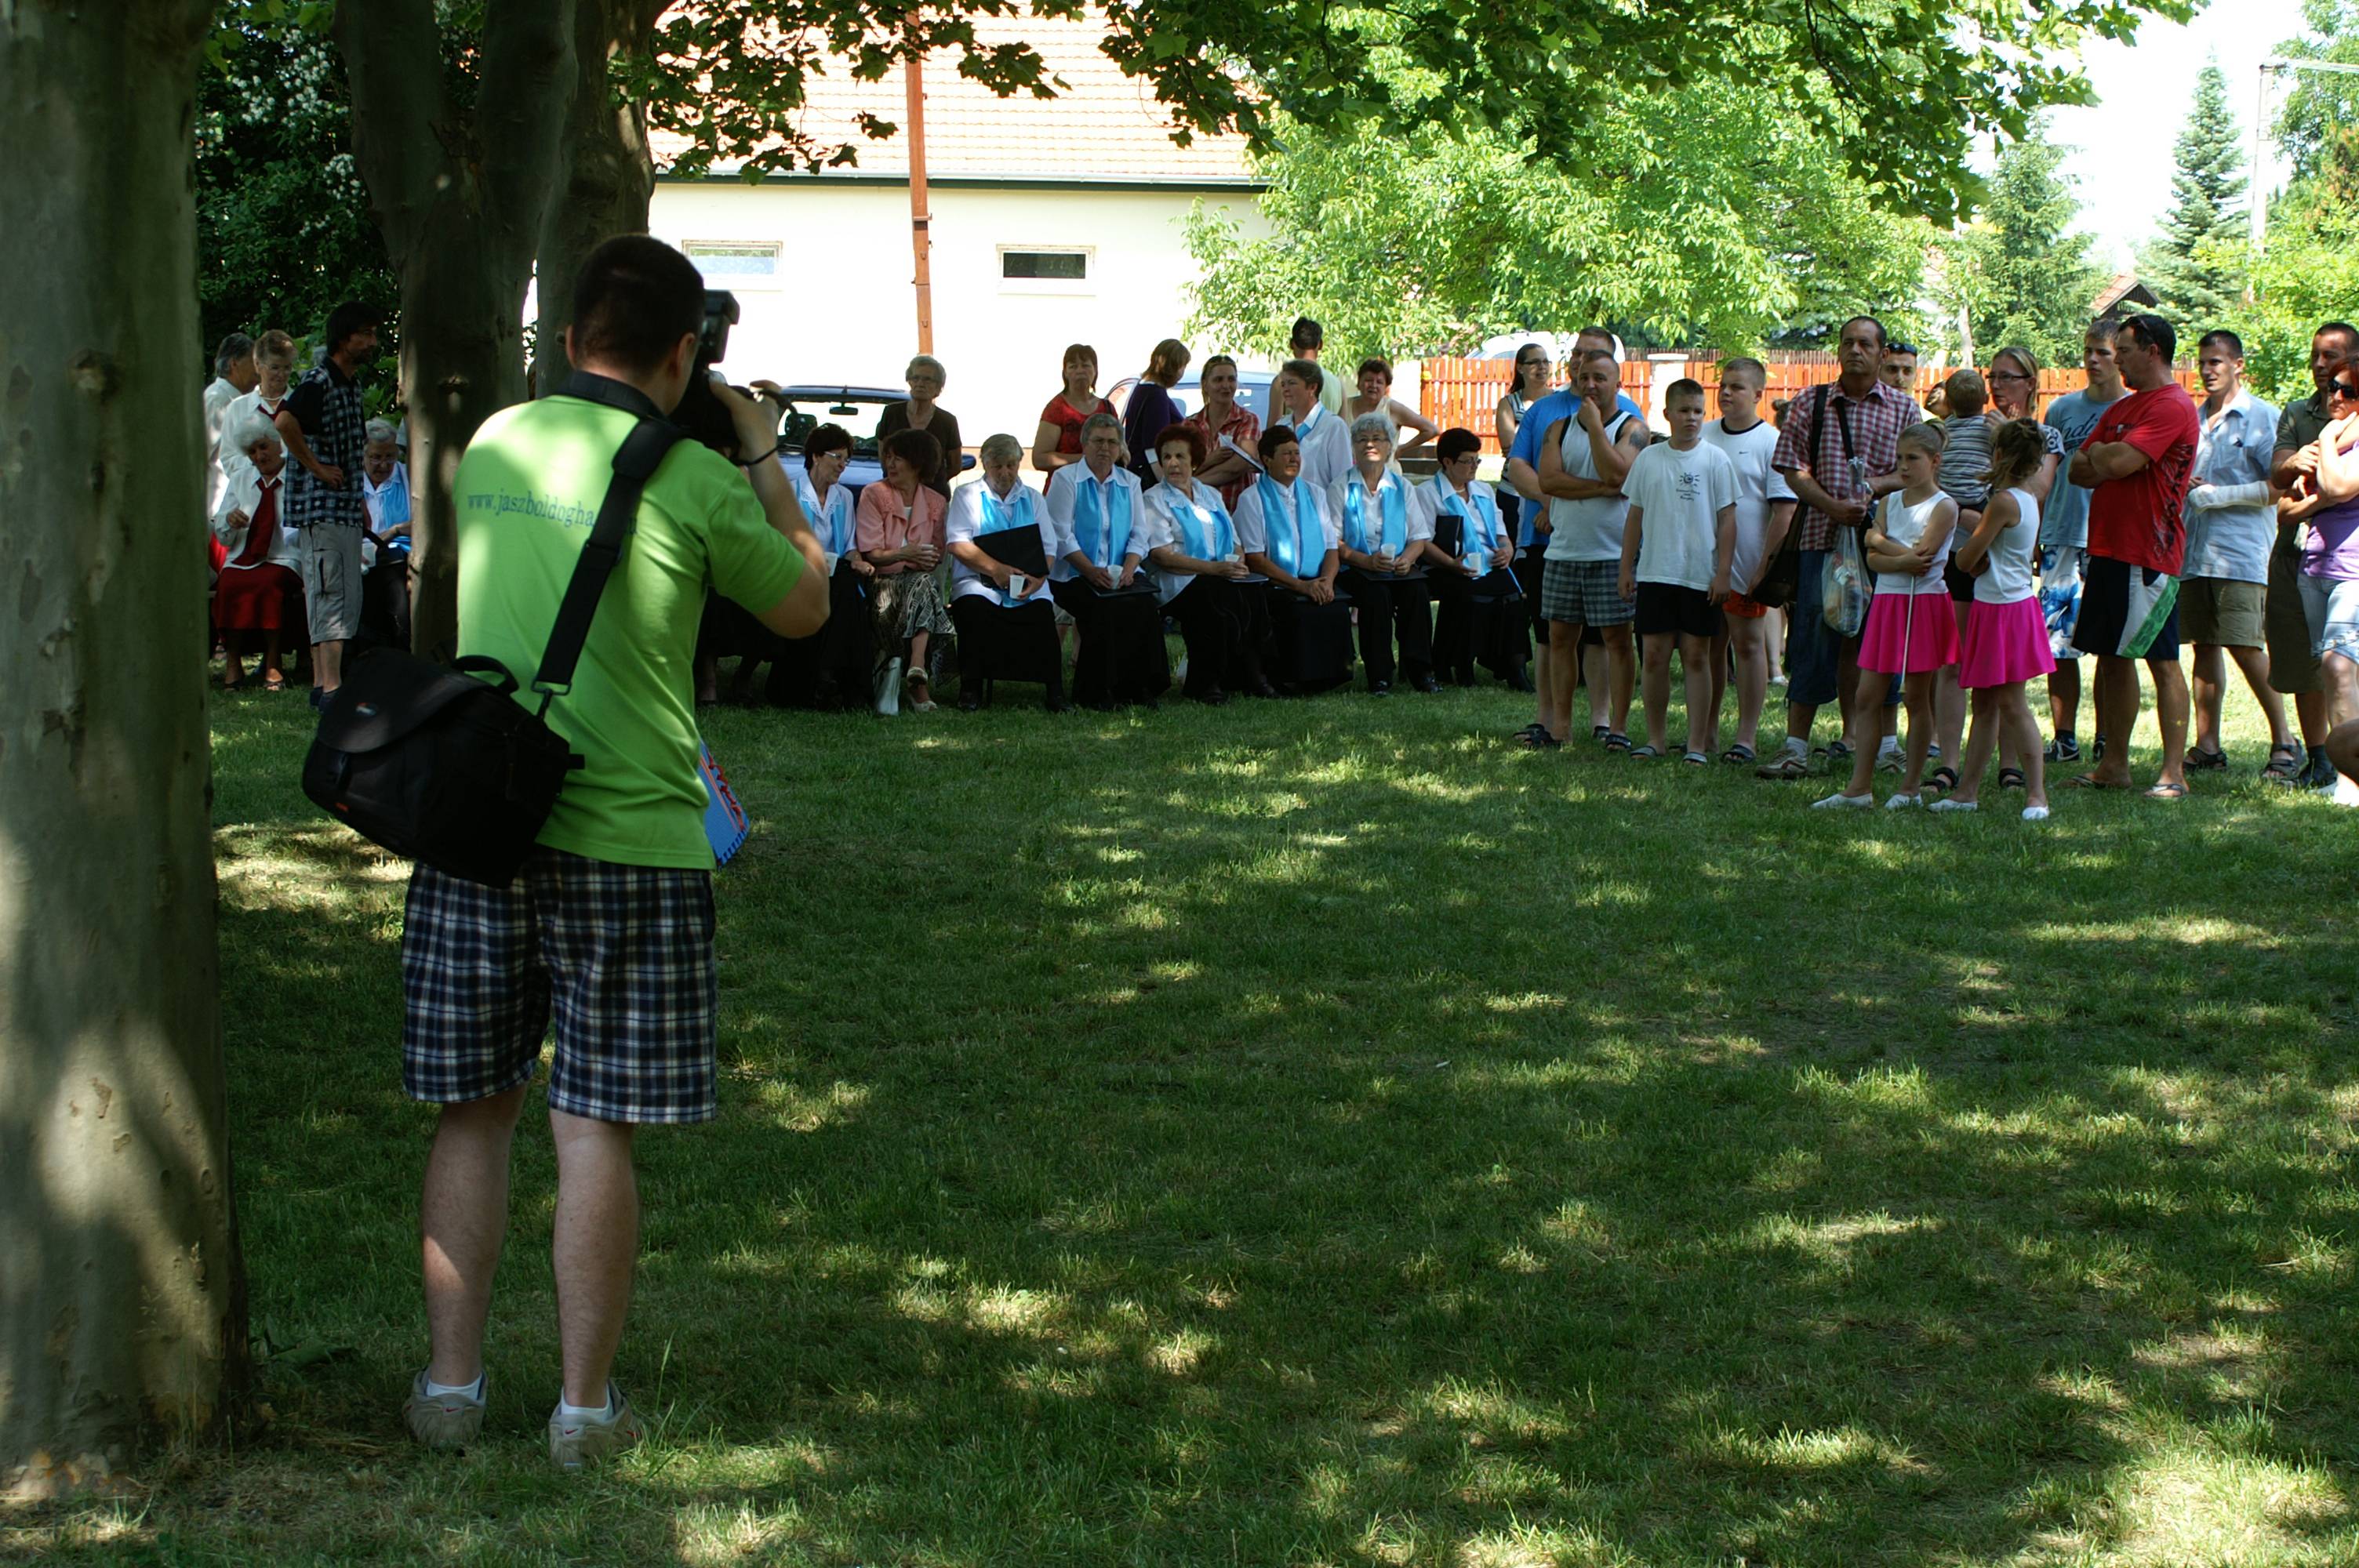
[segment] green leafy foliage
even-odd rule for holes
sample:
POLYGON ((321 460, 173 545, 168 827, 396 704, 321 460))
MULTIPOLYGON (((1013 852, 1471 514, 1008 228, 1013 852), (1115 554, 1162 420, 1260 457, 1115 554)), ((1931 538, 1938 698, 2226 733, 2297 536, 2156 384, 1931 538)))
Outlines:
POLYGON ((2218 323, 2244 291, 2243 276, 2231 269, 2232 246, 2245 230, 2244 159, 2238 125, 2227 103, 2225 79, 2215 62, 2200 72, 2193 105, 2177 144, 2172 207, 2164 219, 2160 237, 2139 254, 2140 278, 2158 295, 2159 312, 2171 321, 2184 342, 2218 323))
POLYGON ((2077 359, 2100 277, 2088 254, 2088 239, 2071 228, 2080 208, 2069 178, 2059 172, 2063 151, 2046 140, 2043 125, 2034 124, 2027 135, 2001 152, 1979 219, 1944 241, 1939 296, 1948 315, 1965 310, 1976 349, 2014 343, 2029 347, 2048 363, 2077 359))
MULTIPOLYGON (((2359 184, 2359 74, 2295 71, 2286 75, 2287 93, 2276 123, 2276 135, 2292 165, 2296 183, 2324 178, 2359 184)), ((2359 0, 2304 0, 2305 35, 2279 45, 2277 53, 2287 59, 2359 65, 2359 0)))

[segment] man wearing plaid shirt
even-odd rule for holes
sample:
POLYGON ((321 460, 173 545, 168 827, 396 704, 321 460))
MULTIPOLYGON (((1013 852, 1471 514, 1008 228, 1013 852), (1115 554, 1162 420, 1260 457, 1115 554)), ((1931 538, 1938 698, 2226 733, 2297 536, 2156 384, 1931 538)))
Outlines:
POLYGON ((313 653, 314 708, 340 686, 342 646, 358 632, 363 600, 362 540, 368 514, 361 478, 366 417, 353 373, 375 352, 377 319, 371 307, 349 301, 331 312, 323 333, 328 354, 299 381, 275 420, 293 462, 287 490, 287 522, 301 535, 300 572, 313 653))
MULTIPOLYGON (((1882 494, 1898 488, 1897 442, 1902 430, 1924 419, 1915 400, 1878 378, 1887 338, 1880 321, 1863 315, 1844 323, 1839 341, 1840 379, 1830 386, 1811 389, 1792 398, 1772 463, 1799 496, 1799 591, 1791 614, 1788 639, 1788 735, 1782 752, 1757 771, 1763 778, 1799 778, 1809 773, 1810 736, 1818 708, 1840 700, 1844 724, 1850 724, 1858 638, 1839 638, 1819 612, 1819 590, 1836 527, 1858 529, 1882 494)), ((1830 768, 1847 767, 1852 743, 1849 730, 1829 751, 1830 768)))

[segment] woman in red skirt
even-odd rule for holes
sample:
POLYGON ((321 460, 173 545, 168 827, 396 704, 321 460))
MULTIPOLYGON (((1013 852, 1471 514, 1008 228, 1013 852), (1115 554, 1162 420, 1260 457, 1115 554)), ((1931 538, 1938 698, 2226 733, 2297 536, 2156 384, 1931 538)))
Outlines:
POLYGON ((284 451, 278 434, 268 419, 250 413, 225 434, 248 460, 230 479, 212 527, 225 554, 214 592, 214 620, 227 650, 223 689, 236 689, 245 683, 243 658, 247 633, 260 633, 263 640, 262 679, 266 690, 281 690, 288 683, 279 666, 282 631, 302 629, 300 582, 295 568, 299 548, 294 532, 280 524, 284 451))

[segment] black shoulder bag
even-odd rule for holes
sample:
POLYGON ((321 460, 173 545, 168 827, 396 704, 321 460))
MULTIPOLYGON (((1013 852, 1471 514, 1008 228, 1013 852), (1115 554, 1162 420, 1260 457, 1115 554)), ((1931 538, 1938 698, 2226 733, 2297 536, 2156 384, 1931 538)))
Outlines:
POLYGON ((634 529, 642 490, 672 446, 687 435, 635 389, 605 378, 576 373, 557 392, 627 409, 640 417, 613 459, 613 476, 561 602, 532 688, 540 697, 537 709, 522 705, 516 676, 495 659, 479 655, 458 658, 448 669, 394 648, 377 648, 354 660, 324 708, 302 772, 303 791, 313 802, 370 840, 454 877, 493 886, 511 883, 531 850, 570 772, 583 762, 544 719, 552 698, 568 693, 599 599, 634 529))
MULTIPOLYGON (((1799 502, 1784 539, 1754 589, 1746 597, 1768 608, 1780 609, 1789 606, 1799 594, 1799 543, 1805 520, 1813 509, 1799 502)), ((1814 460, 1823 440, 1832 384, 1823 382, 1816 387, 1810 441, 1814 460)), ((1852 435, 1847 406, 1836 409, 1847 460, 1852 454, 1852 435)))

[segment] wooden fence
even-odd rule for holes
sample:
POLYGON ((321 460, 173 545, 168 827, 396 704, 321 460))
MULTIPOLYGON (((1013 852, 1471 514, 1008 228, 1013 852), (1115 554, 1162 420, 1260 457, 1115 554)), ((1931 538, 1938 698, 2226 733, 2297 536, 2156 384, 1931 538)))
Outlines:
MULTIPOLYGON (((1434 359, 1422 361, 1421 411, 1443 428, 1462 427, 1481 436, 1485 452, 1496 452, 1495 408, 1513 384, 1513 362, 1508 360, 1434 359)), ((1709 401, 1718 385, 1718 361, 1690 360, 1680 363, 1634 359, 1621 365, 1621 389, 1642 407, 1651 410, 1654 382, 1691 378, 1704 384, 1709 401)), ((1777 398, 1790 398, 1840 374, 1832 356, 1811 354, 1768 357, 1764 415, 1777 398)), ((2053 398, 2086 386, 2084 373, 2076 365, 2044 369, 2040 373, 2037 411, 2043 415, 2053 398)), ((1921 404, 1955 367, 1919 366, 1916 396, 1921 404)), ((2177 381, 2200 401, 2201 395, 2200 377, 2190 364, 2175 369, 2177 381)), ((1559 385, 1569 380, 1570 367, 1559 366, 1555 378, 1559 385)))

